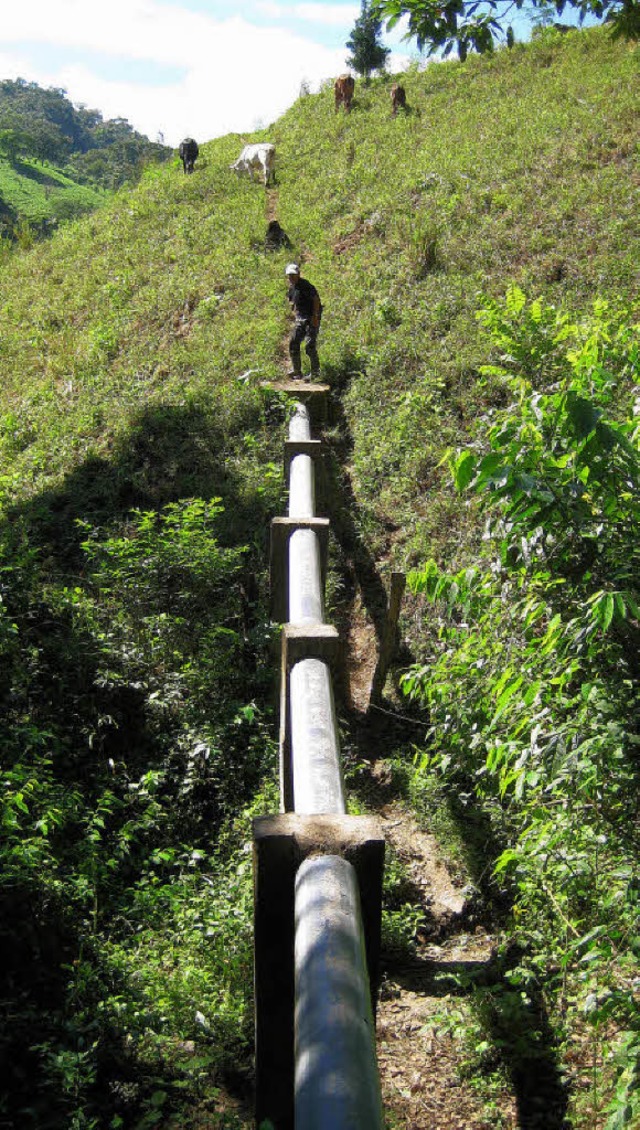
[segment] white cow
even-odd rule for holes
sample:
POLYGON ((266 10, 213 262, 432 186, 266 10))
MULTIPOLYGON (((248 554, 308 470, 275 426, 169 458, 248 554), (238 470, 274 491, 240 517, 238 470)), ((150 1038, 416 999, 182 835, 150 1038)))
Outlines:
POLYGON ((239 175, 245 174, 253 178, 256 174, 261 175, 266 187, 270 182, 275 184, 275 146, 270 143, 246 144, 239 158, 229 167, 239 175))

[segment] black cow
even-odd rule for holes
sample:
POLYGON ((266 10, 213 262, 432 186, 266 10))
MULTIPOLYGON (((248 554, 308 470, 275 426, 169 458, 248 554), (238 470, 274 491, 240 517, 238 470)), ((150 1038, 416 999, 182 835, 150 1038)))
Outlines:
POLYGON ((392 116, 396 116, 399 109, 407 110, 406 93, 404 87, 397 83, 393 83, 391 90, 392 116))
POLYGON ((193 173, 195 161, 199 154, 199 148, 197 142, 192 138, 186 138, 179 144, 179 155, 182 161, 185 174, 193 173))
POLYGON ((275 251, 284 248, 291 249, 292 245, 291 241, 277 220, 271 220, 268 225, 264 245, 266 251, 275 251))

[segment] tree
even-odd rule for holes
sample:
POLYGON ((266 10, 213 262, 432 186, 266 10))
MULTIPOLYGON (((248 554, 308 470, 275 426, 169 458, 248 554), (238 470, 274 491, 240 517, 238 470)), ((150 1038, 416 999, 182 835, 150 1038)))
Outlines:
MULTIPOLYGON (((429 55, 441 50, 445 57, 456 47, 460 58, 463 62, 471 48, 481 53, 492 51, 496 41, 508 40, 509 33, 506 27, 510 12, 523 8, 525 0, 396 0, 375 0, 371 16, 381 22, 386 20, 386 29, 390 30, 404 17, 408 18, 409 28, 406 38, 415 38, 420 51, 426 49, 429 55)), ((589 15, 610 22, 614 36, 635 39, 640 38, 640 0, 554 0, 553 8, 560 17, 566 7, 578 12, 580 23, 589 15)), ((528 0, 536 9, 548 6, 548 0, 528 0)))
POLYGON ((373 8, 370 0, 362 0, 360 17, 358 17, 346 46, 353 53, 347 60, 347 64, 351 67, 368 82, 372 71, 383 69, 390 51, 380 43, 382 19, 373 8))
POLYGON ((15 128, 0 128, 0 153, 8 160, 12 163, 20 156, 30 153, 33 148, 33 139, 26 131, 15 128))

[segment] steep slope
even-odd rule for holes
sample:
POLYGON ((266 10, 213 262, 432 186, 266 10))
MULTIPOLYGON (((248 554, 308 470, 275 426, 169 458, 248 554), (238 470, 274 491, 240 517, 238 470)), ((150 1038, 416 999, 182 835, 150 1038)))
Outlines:
MULTIPOLYGON (((638 237, 635 198, 638 53, 595 32, 543 36, 528 47, 407 73, 407 115, 390 118, 389 79, 358 87, 351 115, 334 114, 330 89, 305 97, 258 139, 276 141, 278 182, 273 193, 234 177, 227 168, 248 138, 231 136, 206 144, 193 177, 168 167, 148 170, 139 186, 0 268, 0 429, 4 801, 2 942, 8 957, 2 1050, 13 1064, 1 1113, 10 1126, 246 1126, 251 1054, 249 817, 275 806, 266 571, 268 521, 281 510, 283 401, 260 384, 281 375, 287 328, 284 265, 295 255, 325 302, 320 357, 335 394, 329 458, 334 546, 329 595, 336 618, 349 619, 353 587, 364 620, 383 610, 384 573, 434 559, 464 564, 480 539, 479 519, 452 489, 442 456, 471 436, 476 418, 506 401, 502 378, 480 371, 492 352, 475 312, 513 284, 582 316, 597 296, 628 305, 637 299, 638 237), (293 244, 290 250, 265 251, 266 223, 276 216, 293 244)), ((426 716, 410 717, 396 699, 384 708, 403 715, 382 731, 381 716, 344 718, 346 769, 368 807, 378 806, 368 767, 372 761, 446 839, 458 891, 468 888, 453 927, 477 929, 465 953, 438 911, 430 914, 431 888, 403 871, 402 843, 390 860, 385 918, 387 989, 422 996, 410 1023, 432 1024, 446 1036, 451 1079, 465 1065, 483 1094, 477 1124, 495 1124, 490 1088, 501 1070, 499 1114, 506 1126, 514 1111, 503 1081, 524 1082, 514 1048, 533 1016, 541 1040, 549 1035, 543 997, 531 978, 531 1001, 516 982, 519 954, 513 947, 481 964, 473 959, 507 923, 512 890, 489 879, 497 848, 481 807, 460 784, 448 790, 412 768, 415 742, 425 746, 426 716), (477 1005, 475 1021, 453 1000, 457 992, 477 1005), (475 1049, 451 1048, 461 1028, 475 1049), (425 983, 442 1010, 425 1009, 425 983)), ((429 634, 418 596, 406 603, 403 630, 408 646, 419 655, 429 634)), ((591 1088, 582 1018, 571 1029, 578 1094, 591 1088)), ((408 1076, 390 1114, 427 1109, 408 1076)), ((597 1111, 571 1108, 576 1128, 604 1126, 604 1099, 597 1111)), ((406 1000, 390 995, 385 1006, 389 1026, 404 1015, 406 1000)), ((456 1107, 441 1092, 440 1126, 456 1126, 456 1107)))
POLYGON ((484 299, 504 294, 509 283, 518 283, 530 295, 583 310, 599 295, 637 296, 637 133, 638 51, 612 44, 605 33, 594 31, 561 37, 549 33, 523 48, 427 68, 404 78, 410 112, 390 117, 389 80, 359 88, 351 115, 333 115, 329 89, 319 99, 301 99, 272 131, 279 147, 281 222, 300 247, 306 270, 324 293, 324 355, 330 380, 347 391, 342 404, 352 440, 356 495, 367 527, 385 541, 385 526, 398 529, 398 563, 415 562, 441 542, 449 557, 455 550, 457 515, 451 513, 438 464, 444 448, 463 436, 492 391, 479 385, 477 366, 487 358, 475 314, 484 299))
POLYGON ((3 395, 7 421, 3 436, 10 449, 13 479, 22 493, 34 475, 39 482, 46 461, 45 481, 52 481, 88 453, 102 454, 140 407, 215 398, 220 421, 228 410, 244 413, 256 404, 256 391, 239 387, 236 380, 250 365, 270 365, 284 320, 274 301, 277 290, 270 260, 252 248, 264 239, 264 197, 258 190, 229 176, 227 166, 239 143, 231 138, 212 146, 207 170, 189 179, 176 170, 149 172, 138 192, 122 191, 100 215, 69 228, 47 246, 11 261, 2 315, 3 395), (266 333, 263 320, 272 308, 275 313, 266 333))
POLYGON ((19 238, 22 244, 32 242, 36 232, 47 233, 60 222, 94 210, 104 204, 104 194, 95 188, 78 184, 55 167, 32 160, 24 159, 11 162, 0 160, 0 197, 2 212, 4 237, 19 238))
MULTIPOLYGON (((349 385, 344 407, 352 425, 359 500, 376 524, 402 519, 403 542, 432 535, 434 518, 425 518, 419 501, 426 486, 441 479, 435 467, 445 444, 466 429, 469 402, 477 409, 477 365, 484 356, 474 315, 481 297, 503 294, 509 283, 579 308, 601 293, 632 296, 636 286, 635 189, 637 61, 636 53, 595 31, 561 37, 544 37, 530 47, 408 74, 405 81, 410 113, 391 120, 385 81, 360 89, 351 116, 333 115, 330 92, 302 98, 267 134, 278 143, 278 218, 323 293, 325 308, 323 357, 328 377, 338 389, 349 385), (416 536, 416 509, 423 533, 416 536)), ((252 368, 262 377, 275 375, 277 348, 286 323, 280 274, 286 255, 264 256, 264 198, 254 187, 229 176, 227 166, 242 143, 233 136, 211 144, 198 178, 181 179, 173 169, 149 173, 138 192, 121 194, 113 209, 62 234, 53 247, 11 262, 5 281, 2 329, 3 403, 25 415, 24 433, 41 434, 35 394, 55 401, 65 394, 64 415, 71 431, 87 400, 104 411, 115 393, 118 407, 105 415, 109 432, 142 395, 155 398, 217 385, 223 397, 229 380, 252 368), (189 331, 177 333, 173 323, 182 319, 189 331)), ((88 429, 100 444, 101 424, 88 429)))

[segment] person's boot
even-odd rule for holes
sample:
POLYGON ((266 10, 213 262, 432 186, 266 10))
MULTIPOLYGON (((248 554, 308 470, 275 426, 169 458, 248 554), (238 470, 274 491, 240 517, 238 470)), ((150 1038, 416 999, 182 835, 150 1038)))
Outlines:
POLYGON ((301 366, 301 359, 299 351, 297 354, 292 350, 290 349, 291 367, 287 374, 288 377, 294 379, 302 379, 303 377, 301 366))
POLYGON ((310 380, 318 380, 320 377, 320 366, 318 354, 314 348, 306 350, 310 361, 310 380))

